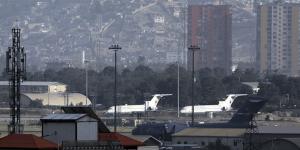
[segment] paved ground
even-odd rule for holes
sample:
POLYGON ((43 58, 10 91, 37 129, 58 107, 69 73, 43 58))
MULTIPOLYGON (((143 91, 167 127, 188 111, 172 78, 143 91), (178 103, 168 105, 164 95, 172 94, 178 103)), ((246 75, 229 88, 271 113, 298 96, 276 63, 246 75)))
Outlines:
MULTIPOLYGON (((163 111, 159 112, 150 112, 147 116, 143 116, 139 118, 135 115, 118 115, 120 125, 118 128, 118 132, 130 132, 134 128, 134 124, 135 120, 138 119, 155 122, 171 122, 173 121, 185 123, 190 121, 191 117, 187 115, 183 115, 179 118, 177 118, 177 113, 174 111, 163 111)), ((60 113, 60 110, 41 109, 29 110, 23 111, 21 118, 22 124, 24 124, 24 133, 28 133, 35 134, 41 136, 41 131, 40 118, 46 115, 54 112, 56 113, 60 113)), ((300 117, 279 117, 272 114, 259 114, 256 118, 258 125, 267 126, 285 126, 300 127, 300 117), (264 121, 267 115, 271 115, 272 121, 264 121)), ((229 120, 234 112, 223 112, 221 113, 217 113, 212 116, 205 114, 195 114, 195 122, 206 122, 204 123, 213 122, 225 122, 229 120)), ((0 137, 7 135, 7 126, 10 120, 9 111, 7 110, 0 109, 1 113, 0 114, 0 137)), ((106 116, 102 111, 96 112, 107 126, 112 130, 113 116, 106 116)))

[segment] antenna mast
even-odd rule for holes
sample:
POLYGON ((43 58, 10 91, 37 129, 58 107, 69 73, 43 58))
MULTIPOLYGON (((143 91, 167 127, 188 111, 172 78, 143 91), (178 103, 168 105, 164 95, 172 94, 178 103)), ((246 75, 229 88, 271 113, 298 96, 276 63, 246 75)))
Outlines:
POLYGON ((244 146, 243 149, 246 150, 257 150, 257 148, 254 142, 254 138, 253 136, 257 133, 258 133, 257 123, 256 123, 255 119, 255 115, 256 114, 252 113, 249 115, 251 116, 251 120, 250 120, 248 128, 246 129, 245 140, 244 146))
POLYGON ((8 48, 7 52, 6 53, 6 71, 9 76, 9 100, 11 120, 10 124, 8 125, 8 129, 10 134, 21 133, 22 131, 22 126, 20 120, 20 85, 22 81, 27 77, 25 77, 26 71, 26 54, 24 48, 25 47, 21 47, 20 42, 20 35, 21 29, 17 28, 13 28, 12 31, 12 46, 8 48))

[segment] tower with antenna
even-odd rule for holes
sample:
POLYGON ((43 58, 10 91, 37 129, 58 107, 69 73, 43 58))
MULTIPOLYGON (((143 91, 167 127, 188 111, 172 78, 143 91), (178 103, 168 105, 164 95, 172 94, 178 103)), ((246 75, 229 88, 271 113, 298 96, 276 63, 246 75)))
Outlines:
POLYGON ((246 133, 244 138, 245 140, 243 148, 243 150, 258 150, 255 144, 254 137, 254 135, 258 133, 259 132, 258 130, 257 123, 255 119, 255 113, 249 113, 248 116, 250 116, 251 119, 249 123, 247 128, 246 129, 246 133))
POLYGON ((10 134, 21 133, 23 127, 21 123, 20 116, 21 112, 20 111, 20 104, 21 106, 20 97, 20 85, 22 81, 26 78, 26 54, 24 48, 25 47, 21 47, 20 40, 20 35, 21 29, 17 28, 13 28, 12 31, 12 44, 10 48, 9 46, 6 52, 6 71, 9 77, 9 98, 10 112, 11 120, 8 126, 8 129, 10 134))

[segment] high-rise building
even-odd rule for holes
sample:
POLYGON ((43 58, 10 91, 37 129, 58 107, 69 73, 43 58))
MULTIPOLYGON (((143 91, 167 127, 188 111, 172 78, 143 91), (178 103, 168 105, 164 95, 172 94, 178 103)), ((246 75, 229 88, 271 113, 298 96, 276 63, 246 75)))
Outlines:
MULTIPOLYGON (((188 45, 196 45, 200 47, 200 50, 195 52, 194 64, 196 70, 203 68, 219 68, 223 69, 228 75, 231 71, 232 59, 232 15, 230 9, 230 5, 190 5, 188 8, 188 37, 187 39, 188 45)), ((188 68, 191 69, 192 63, 192 52, 188 50, 188 68)))
POLYGON ((261 74, 272 73, 278 73, 290 76, 299 76, 300 72, 300 34, 299 30, 300 28, 299 24, 300 10, 299 4, 291 3, 273 2, 275 3, 271 3, 258 6, 257 13, 257 51, 256 55, 257 63, 257 67, 261 74))

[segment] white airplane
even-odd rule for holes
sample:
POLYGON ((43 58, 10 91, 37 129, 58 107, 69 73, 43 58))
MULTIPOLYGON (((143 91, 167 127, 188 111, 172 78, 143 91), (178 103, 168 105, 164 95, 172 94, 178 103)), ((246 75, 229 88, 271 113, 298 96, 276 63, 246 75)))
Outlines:
MULTIPOLYGON (((240 96, 245 96, 248 94, 229 94, 224 101, 220 101, 219 100, 218 105, 195 105, 194 108, 194 113, 198 113, 215 112, 228 111, 232 110, 232 108, 231 106, 235 99, 240 96)), ((188 114, 192 113, 192 106, 185 106, 179 111, 184 114, 188 114)))
MULTIPOLYGON (((145 103, 141 105, 126 105, 128 104, 122 105, 117 105, 116 108, 117 113, 125 114, 136 113, 141 113, 147 111, 153 111, 157 110, 157 105, 160 99, 165 96, 170 96, 173 94, 155 94, 150 101, 145 101, 145 103)), ((108 115, 109 114, 113 114, 115 110, 115 109, 114 105, 107 110, 108 115)))

